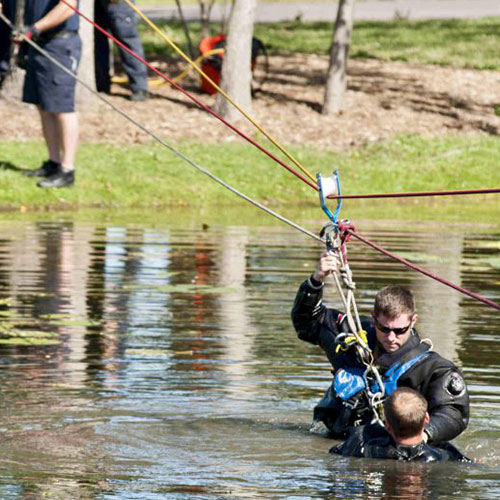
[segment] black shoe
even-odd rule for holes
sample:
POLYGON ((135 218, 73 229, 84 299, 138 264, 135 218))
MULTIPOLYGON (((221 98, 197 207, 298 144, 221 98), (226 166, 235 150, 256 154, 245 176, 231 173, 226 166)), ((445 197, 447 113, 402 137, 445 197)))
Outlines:
POLYGON ((38 187, 47 188, 55 188, 72 187, 74 184, 74 171, 62 172, 64 171, 59 171, 59 172, 44 180, 40 180, 37 184, 38 187))
POLYGON ((130 100, 136 102, 141 102, 147 100, 149 96, 148 91, 144 90, 138 90, 140 91, 133 92, 131 96, 130 95, 130 100))
POLYGON ((46 160, 40 168, 33 170, 28 170, 22 173, 28 177, 50 177, 56 174, 60 171, 60 164, 55 162, 51 160, 46 160))

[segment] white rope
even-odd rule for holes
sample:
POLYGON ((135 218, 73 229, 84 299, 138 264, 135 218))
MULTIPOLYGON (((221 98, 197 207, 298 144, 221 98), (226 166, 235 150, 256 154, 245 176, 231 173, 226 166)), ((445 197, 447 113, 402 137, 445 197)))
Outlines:
MULTIPOLYGON (((363 375, 366 386, 366 393, 373 416, 372 422, 377 422, 383 426, 383 423, 379 412, 379 408, 383 401, 385 394, 385 387, 377 367, 374 362, 373 354, 369 346, 360 335, 363 329, 354 294, 356 287, 352 277, 352 273, 342 251, 342 243, 337 230, 333 244, 330 238, 331 231, 325 233, 326 240, 329 240, 329 253, 338 259, 340 265, 339 271, 333 273, 334 280, 339 294, 344 305, 346 316, 350 332, 356 340, 356 349, 358 357, 365 368, 363 375), (373 393, 370 388, 369 376, 374 378, 379 390, 373 393), (341 284, 341 280, 346 290, 345 294, 341 284)), ((348 334, 337 335, 337 341, 347 338, 348 334)))

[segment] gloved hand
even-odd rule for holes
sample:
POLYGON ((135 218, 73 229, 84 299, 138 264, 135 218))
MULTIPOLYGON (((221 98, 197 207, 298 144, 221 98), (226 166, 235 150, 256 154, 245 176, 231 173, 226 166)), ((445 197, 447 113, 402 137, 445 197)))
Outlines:
MULTIPOLYGON (((343 339, 337 346, 335 350, 337 354, 340 351, 346 351, 351 347, 355 345, 357 341, 357 338, 352 334, 343 339)), ((367 344, 368 343, 367 338, 367 332, 364 330, 358 331, 358 335, 365 344, 367 344)))
POLYGON ((19 28, 13 32, 13 41, 16 43, 20 43, 25 40, 24 36, 25 37, 34 41, 36 41, 40 34, 40 32, 34 25, 29 26, 23 26, 19 28))

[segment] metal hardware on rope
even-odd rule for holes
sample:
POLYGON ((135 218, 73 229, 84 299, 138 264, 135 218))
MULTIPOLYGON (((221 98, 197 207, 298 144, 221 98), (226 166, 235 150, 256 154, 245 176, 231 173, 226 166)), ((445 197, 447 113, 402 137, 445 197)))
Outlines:
POLYGON ((337 226, 338 215, 343 204, 341 192, 340 180, 338 170, 335 170, 331 177, 325 178, 322 177, 321 173, 317 174, 318 193, 321 207, 334 226, 337 226), (337 199, 337 205, 333 214, 326 204, 326 198, 334 195, 337 199))
POLYGON ((373 421, 382 424, 382 404, 385 394, 385 387, 379 372, 374 363, 373 354, 369 346, 365 331, 363 330, 355 299, 354 292, 356 288, 348 261, 346 243, 351 237, 350 230, 354 230, 353 224, 348 220, 338 220, 338 216, 343 203, 339 175, 338 171, 334 171, 331 177, 323 178, 321 173, 317 173, 318 189, 320 204, 329 221, 321 230, 320 236, 324 236, 327 252, 338 259, 339 265, 339 272, 333 272, 333 277, 343 304, 350 332, 337 337, 338 342, 344 341, 345 346, 344 350, 348 349, 353 342, 359 361, 364 365, 365 369, 362 375, 365 383, 365 394, 370 408, 373 414, 373 421), (326 197, 336 195, 337 205, 333 213, 326 204, 326 197), (378 391, 372 392, 371 387, 378 387, 378 391), (347 290, 344 293, 343 287, 347 290))

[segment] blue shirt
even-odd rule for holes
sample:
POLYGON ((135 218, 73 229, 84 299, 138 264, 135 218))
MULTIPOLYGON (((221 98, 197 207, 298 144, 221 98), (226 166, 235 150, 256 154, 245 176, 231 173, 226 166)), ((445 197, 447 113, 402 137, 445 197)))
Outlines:
MULTIPOLYGON (((43 17, 58 4, 60 0, 26 0, 25 9, 24 21, 27 26, 32 25, 43 17)), ((51 30, 49 32, 55 32, 63 30, 77 31, 79 27, 79 17, 76 13, 59 25, 51 30)))

